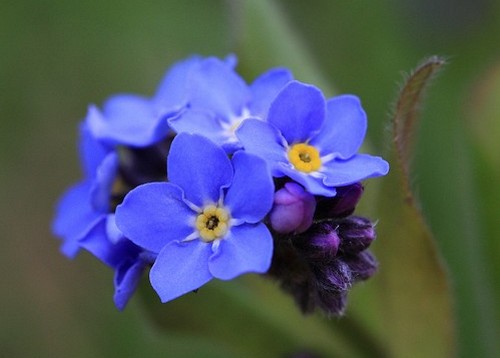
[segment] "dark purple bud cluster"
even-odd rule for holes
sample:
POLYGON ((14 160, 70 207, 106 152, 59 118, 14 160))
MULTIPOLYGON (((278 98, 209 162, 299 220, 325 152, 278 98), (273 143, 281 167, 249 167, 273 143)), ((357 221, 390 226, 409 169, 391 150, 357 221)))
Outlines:
POLYGON ((358 183, 345 187, 339 188, 337 197, 331 198, 323 198, 317 203, 312 224, 308 229, 300 233, 286 235, 278 233, 274 233, 275 243, 275 249, 272 266, 269 274, 280 282, 283 289, 292 295, 303 312, 308 313, 320 308, 328 314, 337 315, 343 315, 347 302, 347 294, 350 288, 357 282, 368 279, 376 272, 377 262, 373 255, 367 250, 376 235, 373 223, 368 219, 356 216, 349 216, 353 211, 363 191, 362 185, 358 183))

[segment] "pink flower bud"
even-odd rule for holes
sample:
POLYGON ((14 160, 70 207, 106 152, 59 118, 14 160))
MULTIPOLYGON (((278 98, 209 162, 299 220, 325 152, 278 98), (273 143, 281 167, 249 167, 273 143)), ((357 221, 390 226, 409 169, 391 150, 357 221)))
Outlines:
POLYGON ((303 187, 293 182, 287 182, 284 187, 275 193, 273 207, 270 214, 270 220, 272 228, 279 233, 301 233, 305 231, 311 226, 316 204, 314 196, 303 189, 303 187))

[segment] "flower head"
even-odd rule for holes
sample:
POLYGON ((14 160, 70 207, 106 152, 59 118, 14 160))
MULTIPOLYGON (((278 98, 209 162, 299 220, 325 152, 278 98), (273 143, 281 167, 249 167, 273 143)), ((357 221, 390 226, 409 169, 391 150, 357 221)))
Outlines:
POLYGON ((293 80, 280 92, 271 104, 267 118, 267 122, 250 119, 242 124, 236 133, 245 150, 259 156, 268 162, 275 177, 288 176, 305 187, 311 194, 332 197, 336 195, 336 187, 348 185, 370 177, 385 175, 388 171, 388 164, 381 158, 357 153, 365 135, 366 127, 366 116, 357 97, 349 95, 335 97, 325 102, 322 94, 316 87, 293 80))
POLYGON ((230 160, 222 149, 206 138, 197 135, 179 134, 173 140, 167 162, 169 182, 148 183, 140 186, 128 193, 123 202, 116 210, 117 223, 122 232, 136 244, 158 255, 150 273, 150 281, 164 303, 200 287, 213 278, 227 280, 247 272, 265 273, 270 265, 273 249, 272 236, 261 221, 272 207, 274 185, 265 162, 257 157, 240 151, 234 154, 230 160))

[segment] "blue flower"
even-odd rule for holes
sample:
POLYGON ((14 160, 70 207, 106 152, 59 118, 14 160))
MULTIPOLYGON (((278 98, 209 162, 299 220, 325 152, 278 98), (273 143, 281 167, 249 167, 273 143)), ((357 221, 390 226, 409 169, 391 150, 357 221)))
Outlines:
POLYGON ((280 68, 273 69, 259 76, 249 87, 235 71, 216 58, 210 58, 200 62, 194 67, 190 81, 191 90, 189 94, 189 108, 176 117, 172 117, 169 121, 172 128, 178 133, 184 132, 203 135, 225 148, 227 152, 233 152, 241 147, 235 135, 235 131, 244 120, 251 117, 265 120, 271 102, 282 88, 293 78, 288 70, 280 68))
POLYGON ((356 154, 363 141, 366 130, 366 116, 357 97, 350 95, 342 95, 326 101, 320 91, 314 86, 292 81, 282 90, 271 104, 266 122, 248 118, 235 133, 246 151, 257 155, 267 161, 275 177, 287 176, 301 184, 312 194, 330 197, 335 196, 337 187, 351 184, 367 178, 384 175, 388 172, 388 163, 381 158, 363 154, 356 154))
MULTIPOLYGON (((142 147, 150 145, 164 138, 169 130, 167 119, 172 116, 176 115, 188 104, 189 96, 191 73, 203 60, 196 55, 183 61, 177 63, 169 70, 160 84, 154 96, 150 98, 142 96, 129 94, 122 94, 111 97, 104 104, 101 112, 95 105, 89 106, 89 112, 93 115, 89 116, 89 127, 94 136, 99 140, 109 145, 126 145, 142 147)), ((236 62, 234 56, 229 56, 226 60, 221 62, 225 67, 230 68, 234 67, 236 62)))
POLYGON ((81 135, 82 139, 80 147, 85 176, 83 180, 67 191, 59 202, 53 225, 53 232, 63 239, 61 250, 66 256, 73 258, 82 248, 88 251, 115 270, 115 304, 119 309, 123 309, 130 298, 138 283, 142 272, 147 263, 143 255, 143 250, 125 238, 115 225, 115 214, 111 212, 110 203, 111 190, 117 174, 118 164, 118 157, 115 151, 96 140, 88 130, 87 121, 81 127, 81 135))
POLYGON ((173 140, 167 162, 169 182, 146 183, 128 193, 122 204, 117 207, 116 214, 117 225, 128 238, 138 245, 158 255, 150 273, 150 282, 164 303, 200 287, 214 278, 228 280, 247 272, 264 273, 269 268, 273 251, 273 240, 266 226, 261 221, 272 207, 274 186, 265 162, 257 157, 241 151, 234 154, 230 160, 222 149, 206 138, 197 135, 179 134, 173 140))

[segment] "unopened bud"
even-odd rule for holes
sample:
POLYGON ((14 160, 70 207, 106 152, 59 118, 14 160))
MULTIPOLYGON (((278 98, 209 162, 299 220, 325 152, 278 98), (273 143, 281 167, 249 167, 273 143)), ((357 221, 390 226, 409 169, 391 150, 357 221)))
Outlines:
POLYGON ((318 219, 329 218, 344 217, 352 214, 363 193, 364 189, 360 182, 350 185, 336 188, 337 193, 335 197, 329 198, 323 198, 318 202, 317 206, 316 216, 318 219))
POLYGON ((329 291, 333 291, 340 292, 347 291, 352 285, 352 276, 351 271, 348 265, 341 260, 335 260, 327 266, 318 265, 316 269, 316 275, 318 279, 318 284, 322 287, 329 291))
POLYGON ((349 267, 352 275, 355 280, 365 280, 369 278, 374 275, 377 270, 378 263, 374 256, 368 251, 364 251, 354 255, 343 258, 344 261, 349 267))
POLYGON ((315 200, 313 195, 304 190, 302 186, 292 182, 287 182, 284 187, 276 192, 274 198, 274 204, 270 214, 270 220, 272 228, 277 232, 282 234, 289 233, 300 233, 305 231, 311 226, 316 205, 315 200))
POLYGON ((296 236, 293 241, 295 246, 300 250, 301 254, 311 260, 318 260, 330 262, 334 259, 337 254, 340 242, 340 238, 334 226, 328 223, 316 223, 311 226, 309 230, 300 235, 296 236))
POLYGON ((353 254, 360 252, 368 248, 372 242, 376 238, 376 234, 373 223, 369 220, 361 217, 352 216, 338 221, 339 225, 337 230, 341 239, 341 241, 339 249, 343 252, 353 254))

